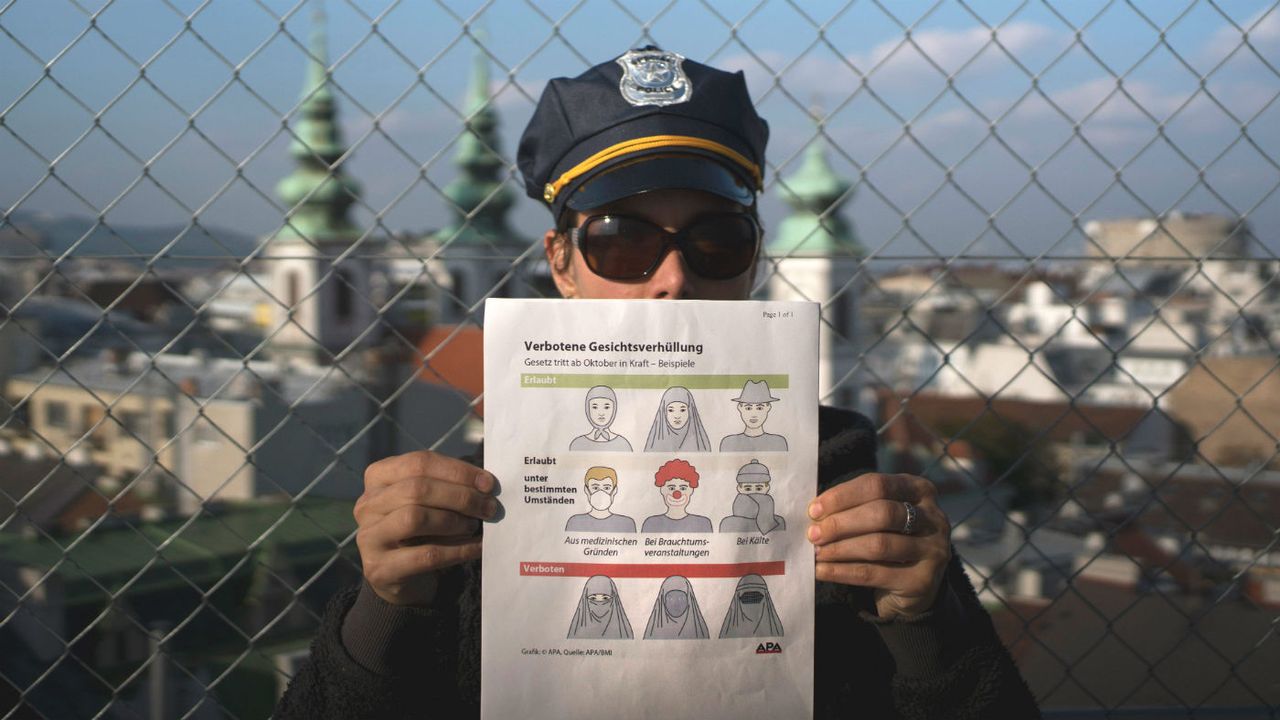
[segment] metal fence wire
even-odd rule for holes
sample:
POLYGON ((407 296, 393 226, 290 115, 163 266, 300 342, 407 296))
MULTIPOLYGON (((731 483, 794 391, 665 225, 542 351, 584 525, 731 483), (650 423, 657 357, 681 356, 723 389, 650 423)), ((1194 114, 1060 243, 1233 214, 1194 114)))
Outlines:
POLYGON ((1275 717, 1280 700, 1280 443, 1279 312, 1280 6, 1269 2, 754 0, 417 2, 269 0, 9 0, 0 3, 0 593, 0 717, 264 718, 305 655, 327 598, 360 575, 351 509, 367 463, 421 447, 462 454, 480 437, 482 311, 485 298, 554 296, 541 246, 546 211, 524 198, 512 151, 543 84, 648 43, 743 73, 772 133, 761 212, 768 235, 755 295, 821 302, 823 402, 862 410, 879 425, 881 469, 922 474, 938 484, 966 570, 1048 716, 1275 717))

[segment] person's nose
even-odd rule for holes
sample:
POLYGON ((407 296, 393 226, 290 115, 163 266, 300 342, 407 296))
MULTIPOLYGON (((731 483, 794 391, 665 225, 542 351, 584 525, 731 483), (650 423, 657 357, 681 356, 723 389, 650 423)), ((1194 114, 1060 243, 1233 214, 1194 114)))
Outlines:
POLYGON ((686 299, 693 296, 693 275, 684 260, 682 254, 678 248, 672 247, 663 258, 659 266, 650 277, 646 294, 649 299, 686 299))

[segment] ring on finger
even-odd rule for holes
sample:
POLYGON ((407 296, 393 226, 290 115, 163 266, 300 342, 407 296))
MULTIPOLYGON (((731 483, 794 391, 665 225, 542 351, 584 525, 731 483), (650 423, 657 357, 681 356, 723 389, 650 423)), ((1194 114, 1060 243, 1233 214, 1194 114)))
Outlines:
POLYGON ((917 525, 918 510, 916 506, 910 502, 902 501, 906 511, 906 519, 900 533, 906 535, 912 535, 917 525))

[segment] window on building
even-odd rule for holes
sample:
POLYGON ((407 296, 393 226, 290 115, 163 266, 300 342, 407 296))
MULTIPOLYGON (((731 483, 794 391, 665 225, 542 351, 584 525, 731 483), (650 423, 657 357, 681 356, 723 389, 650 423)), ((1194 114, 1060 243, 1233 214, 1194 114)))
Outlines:
POLYGON ((296 309, 298 303, 300 298, 300 280, 297 272, 289 272, 286 277, 286 300, 287 304, 290 309, 296 309))
POLYGON ((345 321, 350 319, 353 311, 353 303, 354 297, 353 288, 354 282, 350 273, 342 268, 335 272, 334 280, 336 284, 335 291, 335 311, 338 319, 345 321))
POLYGON ((131 437, 135 436, 146 440, 144 423, 142 413, 130 411, 126 411, 118 414, 123 429, 122 434, 126 437, 131 437))
POLYGON ((45 403, 45 421, 48 426, 60 429, 69 429, 69 415, 68 408, 65 402, 57 401, 49 401, 45 403))
POLYGON ((852 339, 854 331, 854 299, 852 290, 845 290, 832 300, 830 306, 831 320, 834 330, 847 338, 852 339))
POLYGON ((192 428, 193 438, 196 442, 204 444, 217 444, 223 440, 223 436, 213 424, 207 418, 201 417, 195 423, 192 428))

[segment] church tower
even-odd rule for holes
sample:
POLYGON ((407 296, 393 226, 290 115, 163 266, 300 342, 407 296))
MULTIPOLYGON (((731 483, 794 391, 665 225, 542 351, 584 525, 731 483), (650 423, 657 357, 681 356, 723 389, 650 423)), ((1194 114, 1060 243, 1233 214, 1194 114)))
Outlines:
POLYGON ((465 101, 467 117, 465 129, 458 142, 454 161, 459 175, 443 189, 453 220, 435 234, 434 239, 442 248, 438 255, 447 268, 450 280, 449 292, 442 294, 437 316, 442 322, 456 323, 466 318, 468 310, 495 288, 490 297, 512 297, 528 295, 522 276, 513 270, 513 260, 528 248, 530 242, 509 228, 507 214, 516 199, 508 182, 508 164, 499 154, 498 118, 489 93, 489 59, 482 50, 476 51, 465 101))
POLYGON ((836 176, 828 163, 823 142, 816 138, 806 149, 800 167, 794 174, 781 179, 778 186, 784 200, 792 209, 769 244, 769 253, 776 263, 768 283, 771 299, 819 301, 823 303, 820 337, 819 390, 823 402, 851 408, 857 404, 860 378, 855 376, 860 343, 856 301, 861 286, 856 280, 863 251, 856 239, 852 225, 841 216, 841 209, 851 196, 849 182, 836 176))
MULTIPOLYGON (((318 4, 313 15, 306 80, 289 150, 296 163, 295 170, 277 185, 277 195, 288 210, 283 227, 270 238, 265 255, 270 267, 272 291, 278 301, 273 310, 271 348, 273 354, 325 364, 344 351, 366 343, 373 334, 365 332, 376 322, 377 312, 370 300, 371 261, 366 258, 337 259, 362 237, 349 218, 350 207, 360 195, 360 185, 340 168, 346 152, 336 119, 335 97, 329 79, 325 13, 318 4)), ((375 251, 367 237, 356 254, 368 256, 375 251)))

